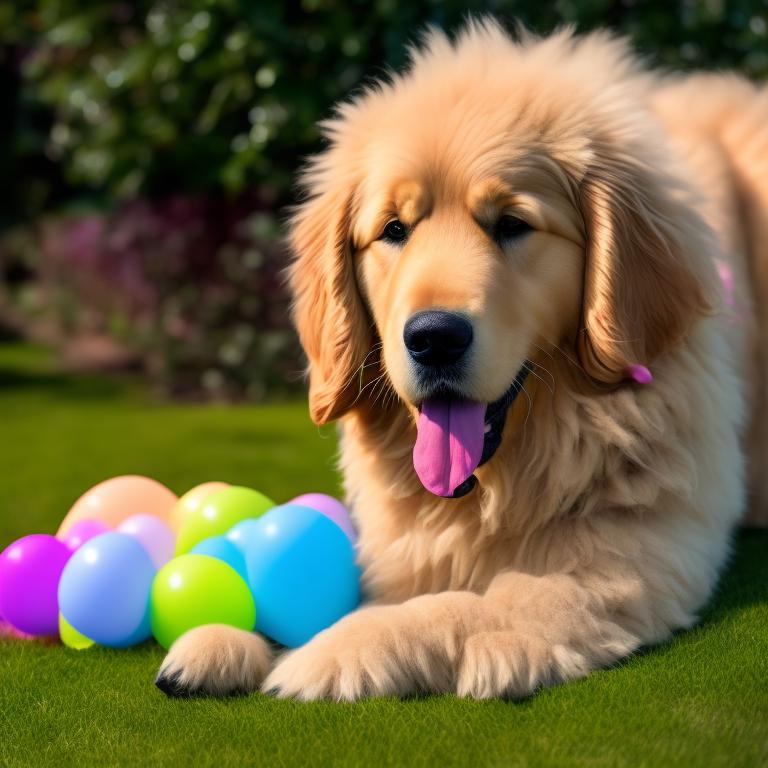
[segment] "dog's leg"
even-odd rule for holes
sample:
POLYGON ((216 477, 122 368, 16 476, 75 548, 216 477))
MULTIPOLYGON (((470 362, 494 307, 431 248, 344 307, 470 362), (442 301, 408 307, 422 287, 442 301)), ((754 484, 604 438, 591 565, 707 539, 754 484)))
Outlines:
POLYGON ((400 605, 374 606, 363 608, 347 616, 300 648, 285 655, 265 681, 262 689, 281 697, 294 697, 304 700, 327 698, 338 700, 354 700, 367 696, 406 695, 417 691, 446 692, 454 690, 455 671, 464 638, 476 627, 485 626, 483 597, 467 592, 448 592, 414 598, 400 605))
MULTIPOLYGON (((658 633, 639 616, 633 616, 633 587, 625 583, 605 584, 607 591, 586 588, 580 580, 570 575, 531 576, 526 574, 508 573, 497 578, 484 598, 507 616, 500 627, 481 629, 466 637, 459 662, 456 686, 457 695, 476 698, 525 697, 540 687, 583 677, 630 654, 642 644, 663 639, 670 632, 665 625, 658 633), (617 589, 613 598, 607 592, 617 589)), ((691 620, 686 616, 681 619, 687 623, 691 620)))
POLYGON ((182 635, 172 646, 157 675, 156 684, 163 692, 171 696, 185 696, 198 694, 221 695, 252 692, 258 689, 269 669, 272 659, 272 653, 266 642, 260 635, 224 625, 211 624, 195 628, 182 635))
MULTIPOLYGON (((452 692, 476 698, 527 696, 539 687, 577 678, 629 655, 640 646, 665 640, 673 630, 692 625, 695 610, 708 597, 723 553, 690 552, 688 558, 680 558, 681 546, 664 546, 674 534, 672 524, 654 533, 642 522, 634 527, 622 521, 615 535, 604 538, 605 549, 591 551, 587 561, 568 572, 533 575, 512 571, 499 574, 482 596, 467 592, 448 592, 419 596, 398 605, 371 606, 353 613, 280 660, 265 681, 262 689, 280 696, 308 700, 322 698, 352 700, 367 696, 406 695, 418 692, 452 692)), ((695 532, 682 526, 676 531, 686 542, 695 538, 695 532)))
POLYGON ((451 692, 478 698, 527 695, 540 686, 578 677, 633 652, 641 640, 608 617, 602 603, 571 577, 536 577, 514 573, 498 579, 484 597, 462 591, 421 596, 399 605, 365 608, 345 618, 301 648, 285 656, 267 678, 262 688, 279 696, 309 700, 321 698, 353 700, 366 696, 406 695, 418 692, 451 692))

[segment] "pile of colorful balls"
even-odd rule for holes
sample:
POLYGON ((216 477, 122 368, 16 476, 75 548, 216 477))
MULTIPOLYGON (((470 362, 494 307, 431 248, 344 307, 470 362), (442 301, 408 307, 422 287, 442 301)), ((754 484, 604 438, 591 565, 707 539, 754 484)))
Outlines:
POLYGON ((56 535, 36 534, 23 537, 7 547, 0 556, 0 618, 22 636, 59 637, 65 645, 81 650, 92 646, 127 647, 154 637, 165 649, 190 628, 214 622, 260 632, 288 647, 297 647, 356 607, 360 598, 360 575, 355 560, 355 533, 347 509, 336 498, 311 492, 279 506, 257 490, 213 481, 199 485, 179 498, 161 483, 143 476, 122 476, 106 480, 85 493, 67 514, 56 535))

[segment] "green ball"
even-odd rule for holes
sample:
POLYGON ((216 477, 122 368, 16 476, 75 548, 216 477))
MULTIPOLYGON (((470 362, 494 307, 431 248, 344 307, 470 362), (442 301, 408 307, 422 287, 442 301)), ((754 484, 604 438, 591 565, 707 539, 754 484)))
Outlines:
POLYGON ((176 555, 186 554, 199 542, 210 537, 225 534, 235 525, 245 519, 260 517, 263 513, 275 506, 275 502, 255 490, 238 486, 230 486, 214 493, 205 498, 204 502, 187 517, 179 532, 176 545, 176 555))
POLYGON ((59 613, 59 633, 63 644, 68 647, 77 650, 85 650, 95 645, 95 642, 78 631, 67 621, 61 613, 59 613))
POLYGON ((256 610, 252 595, 245 581, 231 566, 220 560, 206 555, 187 554, 170 561, 157 572, 152 586, 150 602, 150 618, 153 635, 160 644, 167 649, 185 632, 195 627, 207 624, 225 624, 251 631, 255 627, 256 610))

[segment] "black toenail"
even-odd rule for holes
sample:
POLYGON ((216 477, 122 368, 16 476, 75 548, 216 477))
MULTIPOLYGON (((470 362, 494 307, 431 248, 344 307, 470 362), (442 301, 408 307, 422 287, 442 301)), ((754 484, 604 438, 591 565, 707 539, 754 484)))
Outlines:
POLYGON ((178 698, 191 696, 193 692, 190 688, 180 683, 180 679, 181 673, 177 671, 171 674, 159 673, 155 681, 155 686, 168 696, 178 698))

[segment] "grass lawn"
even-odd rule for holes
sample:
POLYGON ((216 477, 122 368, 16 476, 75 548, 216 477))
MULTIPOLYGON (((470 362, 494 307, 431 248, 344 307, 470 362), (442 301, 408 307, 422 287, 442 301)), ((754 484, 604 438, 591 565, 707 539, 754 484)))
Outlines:
MULTIPOLYGON (((226 699, 169 700, 154 687, 153 678, 164 652, 152 642, 130 650, 93 649, 83 652, 13 640, 0 640, 0 765, 367 765, 411 765, 768 766, 768 532, 740 534, 732 564, 698 628, 583 681, 551 689, 523 702, 473 702, 446 696, 401 701, 375 700, 353 705, 284 703, 259 695, 226 699)), ((99 378, 73 379, 50 373, 43 355, 27 347, 0 347, 0 548, 26 532, 53 532, 72 501, 89 486, 113 474, 140 473, 155 477, 179 492, 207 479, 249 484, 280 500, 308 490, 336 491, 334 431, 312 427, 303 403, 253 407, 210 407, 152 404, 138 386, 99 378)))

